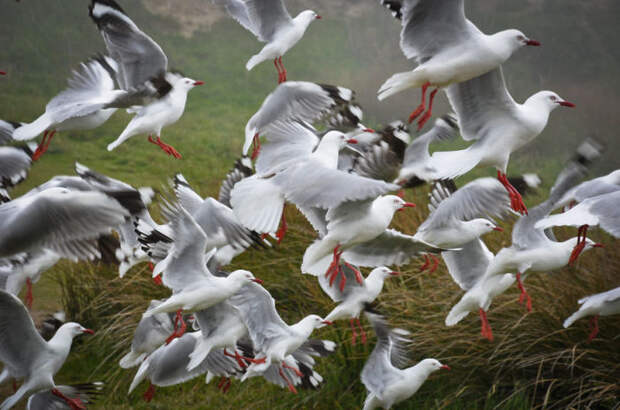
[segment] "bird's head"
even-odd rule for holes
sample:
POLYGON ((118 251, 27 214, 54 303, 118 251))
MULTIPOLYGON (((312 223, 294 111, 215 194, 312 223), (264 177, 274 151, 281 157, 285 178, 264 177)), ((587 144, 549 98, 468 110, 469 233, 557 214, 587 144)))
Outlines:
POLYGON ((349 144, 357 144, 357 139, 347 137, 345 134, 339 131, 328 131, 322 138, 321 143, 327 145, 332 145, 337 146, 339 150, 343 148, 349 144))
POLYGON ((94 334, 93 330, 85 328, 78 323, 74 322, 68 322, 63 325, 59 328, 58 332, 65 332, 73 338, 73 337, 84 334, 94 334))
POLYGON ((313 21, 322 18, 319 14, 312 10, 305 10, 298 14, 299 15, 295 18, 305 22, 308 24, 313 21))
POLYGON ((252 272, 245 270, 234 270, 228 277, 229 279, 233 281, 242 283, 253 282, 260 284, 264 283, 263 282, 262 280, 255 277, 252 272))
POLYGON ((314 329, 322 328, 322 327, 333 324, 332 323, 332 322, 324 320, 324 319, 317 315, 314 314, 307 316, 302 320, 307 323, 314 329))
POLYGON ((175 86, 183 89, 188 91, 192 89, 197 86, 204 85, 204 81, 197 81, 193 79, 185 77, 180 78, 176 81, 175 86))
POLYGON ((554 92, 550 91, 540 91, 529 98, 526 104, 531 100, 539 102, 550 109, 548 110, 551 111, 560 106, 574 108, 576 105, 563 99, 559 95, 554 92))
POLYGON ((522 31, 515 29, 509 29, 503 31, 497 34, 514 50, 516 50, 524 46, 541 46, 541 42, 528 38, 522 31))
POLYGON ((415 204, 406 201, 400 197, 396 195, 388 195, 377 198, 379 201, 394 212, 402 210, 411 207, 415 207, 415 204))
POLYGON ((373 276, 377 276, 383 279, 384 279, 391 276, 398 276, 400 273, 389 268, 384 266, 380 267, 378 267, 374 269, 370 272, 369 277, 373 276))
POLYGON ((483 218, 478 218, 470 221, 466 223, 472 227, 477 232, 481 235, 488 233, 492 231, 497 231, 501 232, 504 230, 500 227, 499 227, 491 221, 487 219, 483 218))
POLYGON ((449 366, 442 363, 435 359, 429 358, 430 359, 425 359, 421 361, 419 365, 430 373, 439 370, 450 370, 449 366))

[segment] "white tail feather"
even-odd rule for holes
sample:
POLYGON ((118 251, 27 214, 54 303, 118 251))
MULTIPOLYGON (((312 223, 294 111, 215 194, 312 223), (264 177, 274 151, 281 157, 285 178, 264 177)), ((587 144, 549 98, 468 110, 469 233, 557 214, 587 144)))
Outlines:
POLYGON ((411 88, 420 87, 423 85, 421 73, 419 70, 397 73, 384 82, 384 83, 380 88, 378 92, 378 99, 383 100, 406 89, 411 88))
POLYGON ((48 129, 52 124, 52 122, 48 115, 44 113, 44 114, 31 123, 25 124, 18 128, 13 132, 13 139, 18 140, 29 140, 34 138, 48 129))
POLYGON ((147 354, 145 353, 138 353, 131 351, 124 356, 119 362, 120 367, 127 369, 139 365, 146 358, 147 354))

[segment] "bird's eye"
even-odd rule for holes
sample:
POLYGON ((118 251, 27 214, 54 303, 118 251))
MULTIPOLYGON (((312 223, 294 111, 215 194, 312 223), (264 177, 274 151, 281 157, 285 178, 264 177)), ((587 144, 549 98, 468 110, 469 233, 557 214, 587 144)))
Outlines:
POLYGON ((557 99, 557 97, 555 96, 550 96, 550 100, 552 101, 556 101, 557 99))
POLYGON ((517 38, 519 41, 524 41, 525 39, 526 38, 522 35, 518 35, 517 38))

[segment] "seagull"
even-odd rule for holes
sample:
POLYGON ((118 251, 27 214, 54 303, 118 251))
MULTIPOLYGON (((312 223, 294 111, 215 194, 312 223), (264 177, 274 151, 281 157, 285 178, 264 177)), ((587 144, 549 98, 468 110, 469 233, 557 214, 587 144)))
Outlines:
MULTIPOLYGON (((174 330, 173 320, 168 313, 160 313, 147 318, 142 318, 139 323, 134 333, 130 351, 119 362, 120 367, 127 369, 138 365, 143 362, 148 355, 165 343, 174 330)), ((163 300, 152 300, 149 305, 149 308, 154 308, 163 302, 163 300)))
MULTIPOLYGON (((56 389, 62 393, 66 397, 68 397, 84 405, 89 405, 94 404, 97 399, 102 396, 103 382, 94 382, 92 383, 83 383, 71 385, 62 385, 56 386, 56 389)), ((51 390, 41 391, 30 396, 26 405, 26 410, 57 409, 63 409, 67 408, 67 404, 65 400, 56 395, 51 390)))
POLYGON ((276 310, 275 303, 269 292, 259 285, 251 284, 245 286, 230 298, 230 303, 238 309, 245 324, 256 350, 264 355, 249 366, 241 380, 243 381, 252 376, 264 372, 273 365, 280 367, 278 372, 288 386, 290 391, 296 393, 295 387, 283 371, 288 368, 301 378, 303 374, 299 368, 294 368, 285 361, 286 357, 301 349, 310 350, 315 354, 322 356, 330 354, 335 350, 336 344, 331 341, 323 340, 323 341, 308 339, 314 329, 322 327, 331 323, 316 315, 307 316, 294 325, 287 325, 281 318, 276 310))
POLYGON ((520 302, 527 298, 527 310, 531 311, 531 300, 521 282, 521 275, 527 271, 533 271, 537 272, 558 269, 575 262, 582 251, 603 246, 585 237, 585 232, 580 232, 578 236, 561 242, 555 240, 551 233, 547 233, 544 229, 536 228, 537 223, 548 215, 555 208, 557 201, 583 177, 587 170, 586 166, 600 153, 584 153, 584 147, 587 143, 578 148, 576 156, 559 174, 547 200, 543 202, 531 210, 528 215, 521 216, 515 224, 512 233, 512 245, 499 251, 488 266, 485 276, 491 276, 515 271, 518 285, 521 291, 520 302))
MULTIPOLYGON (((372 200, 347 202, 329 209, 326 214, 327 228, 327 234, 316 241, 307 248, 304 254, 301 268, 302 272, 312 274, 316 276, 324 274, 331 277, 330 284, 334 281, 339 272, 340 258, 344 252, 366 242, 371 241, 385 233, 396 211, 406 208, 416 206, 395 195, 385 195, 372 200), (331 265, 329 261, 332 254, 333 254, 331 265)), ((359 271, 356 275, 358 282, 362 282, 359 271)), ((358 261, 349 259, 353 263, 364 265, 358 261)), ((344 284, 341 280, 341 291, 342 293, 344 284)))
POLYGON ((409 117, 409 123, 413 122, 426 108, 425 102, 427 89, 431 86, 437 87, 430 95, 428 109, 418 122, 418 129, 422 128, 431 115, 434 97, 438 89, 457 83, 467 81, 496 69, 510 58, 513 53, 524 46, 541 46, 538 41, 530 39, 517 29, 504 30, 491 35, 484 34, 470 21, 466 18, 464 10, 464 0, 407 0, 398 2, 379 0, 393 11, 395 17, 402 21, 402 28, 400 38, 400 47, 406 57, 415 61, 419 65, 412 71, 395 74, 382 85, 379 91, 379 99, 382 100, 403 90, 413 87, 422 87, 422 102, 409 117))
POLYGON ((434 179, 454 178, 468 172, 476 166, 494 166, 497 170, 497 177, 510 194, 512 207, 515 211, 525 214, 527 210, 519 193, 507 180, 506 171, 511 153, 526 145, 540 134, 546 126, 551 112, 560 106, 575 107, 573 103, 566 101, 551 91, 541 91, 531 96, 522 105, 515 102, 507 89, 501 67, 468 81, 449 86, 446 90, 450 103, 458 118, 458 122, 464 141, 476 141, 466 149, 454 151, 441 151, 433 153, 429 162, 430 167, 436 170, 434 179))
POLYGON ((188 92, 195 87, 205 83, 185 77, 177 73, 167 72, 167 58, 160 46, 141 30, 137 26, 114 0, 92 0, 89 10, 90 17, 96 24, 101 33, 109 53, 118 65, 118 73, 116 79, 122 90, 118 92, 121 94, 107 105, 116 108, 127 108, 129 112, 136 114, 118 138, 106 148, 111 151, 132 136, 144 133, 149 134, 148 141, 158 146, 168 154, 181 159, 180 154, 171 146, 162 142, 160 136, 162 128, 178 121, 184 112, 188 92), (152 134, 156 135, 156 139, 152 139, 152 134))
POLYGON ((5 257, 24 252, 35 251, 41 248, 47 248, 63 256, 73 260, 98 258, 101 254, 91 242, 101 235, 109 233, 112 229, 122 223, 129 214, 118 201, 103 193, 97 192, 76 192, 63 188, 51 188, 38 193, 21 197, 0 206, 0 231, 4 234, 0 238, 0 257, 5 257))
POLYGON ((461 298, 451 309, 445 320, 445 324, 449 327, 457 324, 471 312, 478 310, 481 322, 481 335, 493 342, 493 333, 487 317, 487 313, 494 298, 503 293, 516 281, 515 275, 511 273, 501 275, 485 276, 485 273, 494 256, 479 237, 465 244, 458 250, 453 250, 442 252, 442 257, 452 278, 458 286, 466 292, 461 298))
MULTIPOLYGON (((149 317, 162 312, 177 312, 177 317, 174 321, 183 323, 181 313, 183 311, 193 312, 205 309, 229 298, 245 285, 251 282, 261 283, 261 279, 256 279, 251 272, 244 270, 236 270, 228 276, 223 278, 214 276, 207 268, 205 263, 208 258, 204 255, 208 239, 204 231, 184 208, 180 207, 178 217, 173 220, 174 244, 167 257, 156 265, 152 276, 157 276, 164 270, 163 284, 173 290, 173 295, 157 306, 150 308, 144 313, 143 317, 149 317)), ((177 332, 177 336, 182 335, 184 330, 177 332)))
MULTIPOLYGON (((262 233, 275 233, 283 217, 283 208, 286 201, 294 203, 306 216, 312 208, 329 209, 347 201, 362 200, 375 197, 400 188, 396 185, 366 178, 337 169, 339 150, 347 144, 356 143, 354 139, 349 139, 341 131, 330 131, 319 140, 313 131, 297 123, 279 123, 272 126, 266 136, 271 143, 265 146, 258 158, 256 174, 237 183, 231 192, 231 203, 235 214, 240 222, 249 229, 262 233)), ((284 236, 285 229, 281 228, 275 235, 280 239, 284 236)))
POLYGON ((569 191, 558 201, 557 208, 571 208, 577 204, 582 202, 587 199, 597 196, 610 193, 615 192, 620 190, 620 169, 608 174, 582 183, 578 185, 569 191))
POLYGON ((556 226, 576 226, 580 227, 579 232, 580 236, 585 237, 588 227, 599 226, 607 232, 616 238, 620 238, 620 209, 617 207, 620 202, 620 187, 617 191, 592 197, 585 200, 564 213, 556 214, 547 217, 539 221, 535 226, 538 229, 547 229, 556 226))
POLYGON ((240 375, 242 371, 235 360, 225 356, 223 350, 212 351, 200 366, 190 371, 186 370, 190 360, 190 356, 201 336, 201 331, 187 333, 169 343, 161 346, 147 357, 141 364, 129 388, 129 395, 145 378, 150 381, 149 387, 143 396, 146 402, 150 402, 155 394, 155 386, 165 387, 179 384, 190 380, 208 372, 217 376, 228 377, 240 375))
POLYGON ((236 160, 233 167, 222 182, 218 196, 218 201, 222 204, 232 209, 232 206, 230 201, 232 189, 236 183, 254 174, 253 165, 251 160, 248 156, 243 156, 236 160))
POLYGON ((595 338, 599 331, 598 324, 598 320, 599 316, 607 316, 620 314, 620 287, 604 292, 582 298, 577 302, 581 305, 579 309, 565 320, 563 324, 563 328, 568 328, 576 321, 584 317, 591 316, 590 324, 591 332, 588 338, 589 343, 595 338))
POLYGON ((249 71, 261 62, 272 59, 278 72, 278 83, 287 81, 287 72, 282 62, 283 55, 297 43, 303 36, 310 23, 317 19, 321 19, 320 15, 311 10, 302 11, 294 19, 290 16, 282 0, 213 0, 214 4, 224 5, 228 14, 246 29, 256 36, 259 41, 267 43, 258 54, 252 56, 245 68, 249 71))
POLYGON ((52 339, 47 342, 39 335, 25 306, 15 296, 0 290, 0 359, 5 365, 13 379, 24 379, 23 383, 15 393, 4 400, 0 405, 0 409, 6 410, 11 408, 26 396, 47 389, 52 389, 51 393, 65 400, 72 409, 85 409, 80 401, 69 398, 56 388, 53 378, 63 365, 70 351, 71 345, 74 337, 83 333, 94 334, 92 330, 85 328, 76 322, 69 322, 60 327, 52 339))
POLYGON ((366 314, 374 329, 377 336, 377 342, 372 352, 368 358, 361 373, 361 380, 368 392, 363 409, 370 410, 379 407, 389 409, 395 404, 407 399, 417 392, 420 387, 433 372, 441 369, 450 370, 450 367, 441 363, 435 359, 424 359, 414 366, 402 370, 407 361, 404 344, 410 341, 405 337, 410 333, 401 329, 390 329, 384 318, 379 315, 367 312, 366 314))
POLYGON ((32 144, 28 144, 20 147, 4 146, 0 146, 0 189, 8 190, 26 179, 32 163, 32 159, 34 152, 36 149, 36 145, 32 144))
POLYGON ((124 92, 115 88, 114 80, 118 66, 114 60, 106 56, 100 55, 80 64, 68 80, 68 88, 61 92, 48 103, 43 114, 31 123, 22 125, 14 130, 12 137, 16 140, 31 140, 43 132, 43 138, 33 156, 33 161, 38 160, 47 150, 55 133, 60 131, 87 130, 97 128, 108 120, 116 110, 116 108, 107 106, 124 92))
POLYGON ((245 128, 245 139, 243 147, 243 154, 246 155, 251 145, 254 146, 251 158, 255 160, 260 150, 260 141, 259 136, 265 131, 268 125, 276 121, 284 121, 297 120, 311 123, 319 119, 340 111, 349 118, 353 118, 357 124, 361 119, 362 113, 353 102, 355 93, 351 90, 343 87, 302 81, 290 81, 278 85, 274 91, 267 96, 260 108, 249 120, 245 128))
POLYGON ((349 318, 352 332, 352 344, 356 345, 357 333, 355 327, 356 323, 359 330, 362 343, 366 345, 366 334, 360 324, 359 315, 366 306, 371 304, 378 297, 382 290, 385 279, 391 276, 396 276, 400 273, 385 267, 380 267, 373 269, 360 285, 355 279, 355 271, 345 265, 340 267, 343 271, 343 276, 347 276, 346 284, 343 291, 339 291, 339 289, 329 285, 327 278, 323 275, 319 276, 319 283, 323 289, 334 302, 340 302, 324 319, 331 322, 341 319, 349 318))

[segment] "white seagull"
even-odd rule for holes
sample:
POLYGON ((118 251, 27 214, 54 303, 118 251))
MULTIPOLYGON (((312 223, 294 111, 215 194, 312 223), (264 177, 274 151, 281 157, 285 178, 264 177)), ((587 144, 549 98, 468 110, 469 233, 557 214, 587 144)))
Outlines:
POLYGON ((507 180, 506 173, 510 154, 524 146, 537 137, 546 127, 550 113, 559 106, 574 107, 575 105, 560 98, 556 93, 549 91, 541 91, 531 96, 522 105, 515 102, 506 87, 501 67, 468 81, 449 86, 446 90, 450 103, 458 118, 458 122, 464 141, 476 141, 466 149, 454 151, 435 152, 429 161, 430 167, 436 170, 434 179, 455 178, 468 172, 476 166, 494 166, 497 170, 497 177, 510 194, 512 207, 515 211, 525 214, 527 210, 519 193, 507 180))
POLYGON ((292 367, 286 360, 289 355, 293 354, 299 349, 314 351, 316 355, 324 356, 332 353, 337 345, 333 341, 308 340, 314 329, 322 327, 331 323, 316 315, 307 316, 295 324, 290 326, 283 321, 276 310, 275 301, 264 287, 253 284, 248 284, 230 298, 230 303, 238 309, 248 330, 256 351, 262 353, 262 357, 258 358, 247 368, 242 381, 257 374, 263 373, 273 365, 280 367, 279 374, 287 384, 291 392, 297 393, 294 387, 283 371, 287 368, 291 369, 299 378, 303 377, 302 369, 292 367))
POLYGON ((107 106, 118 108, 127 108, 129 112, 136 114, 119 137, 107 147, 109 152, 132 136, 144 133, 149 134, 148 140, 176 158, 182 157, 173 147, 162 142, 160 136, 162 128, 179 120, 184 111, 188 92, 196 86, 205 84, 175 73, 167 72, 167 58, 160 46, 141 30, 137 26, 114 0, 92 0, 89 10, 92 19, 98 26, 110 55, 118 64, 119 69, 116 78, 122 90, 119 96, 107 106), (152 133, 158 138, 153 140, 152 133))
POLYGON ((114 60, 106 56, 98 56, 81 64, 72 74, 68 81, 68 88, 52 99, 47 105, 43 114, 30 124, 23 124, 14 131, 12 136, 16 140, 31 140, 43 132, 43 138, 33 156, 33 160, 37 161, 48 148, 55 133, 60 131, 87 130, 97 128, 108 120, 117 108, 108 105, 124 92, 115 88, 114 80, 118 66, 114 60))
POLYGON ((345 112, 348 118, 352 118, 357 122, 361 121, 362 112, 353 104, 354 92, 348 88, 302 81, 290 81, 278 85, 274 91, 267 96, 260 108, 249 120, 245 128, 245 139, 243 147, 243 155, 247 154, 251 144, 255 145, 251 157, 255 160, 260 150, 260 141, 259 136, 265 131, 268 126, 276 121, 285 121, 297 120, 311 123, 339 111, 345 112))
POLYGON ((24 397, 42 390, 51 389, 53 394, 63 399, 74 409, 85 409, 81 402, 69 398, 56 388, 53 378, 63 365, 69 354, 73 338, 84 333, 94 334, 93 331, 73 322, 67 323, 60 327, 52 339, 47 342, 39 335, 30 316, 25 307, 16 297, 0 290, 0 361, 4 363, 12 378, 19 380, 23 379, 23 383, 15 393, 4 400, 0 405, 0 409, 5 410, 10 409, 24 397))
MULTIPOLYGON (((427 88, 432 85, 440 88, 475 78, 497 68, 511 57, 514 52, 524 46, 540 46, 539 42, 528 38, 521 31, 513 29, 506 30, 490 35, 484 34, 470 21, 466 18, 464 10, 464 0, 406 0, 399 2, 380 0, 382 4, 386 5, 394 12, 394 16, 402 20, 402 28, 400 38, 400 46, 407 59, 413 59, 419 65, 412 71, 395 74, 382 85, 379 91, 379 99, 382 100, 405 89, 413 87, 422 87, 422 102, 409 118, 410 123, 426 109, 425 101, 427 88)), ((418 121, 418 129, 422 128, 431 115, 436 89, 431 93, 427 112, 418 121)))
POLYGON ((571 326, 575 321, 588 316, 593 316, 590 321, 591 332, 588 338, 589 343, 595 338, 599 331, 598 324, 598 320, 599 316, 606 316, 620 314, 620 287, 604 292, 582 298, 577 302, 581 305, 579 309, 565 320, 563 324, 564 329, 571 326))
POLYGON ((589 198, 618 191, 620 190, 620 169, 612 172, 606 175, 586 181, 578 185, 565 194, 560 200, 557 205, 557 208, 570 208, 583 201, 589 198))
POLYGON ((342 292, 336 287, 330 286, 327 279, 324 275, 319 276, 319 283, 324 292, 335 302, 340 302, 324 319, 331 322, 341 319, 350 319, 350 325, 352 332, 352 344, 356 345, 357 334, 355 324, 359 328, 362 343, 366 344, 366 334, 360 323, 359 316, 362 311, 378 297, 382 290, 385 279, 391 276, 396 276, 400 273, 385 267, 374 268, 361 284, 357 282, 354 269, 350 268, 346 265, 340 267, 343 271, 343 276, 347 277, 346 284, 342 292))
POLYGON ((256 36, 259 41, 267 43, 259 53, 255 55, 247 62, 246 67, 248 71, 263 61, 272 59, 278 72, 278 83, 287 81, 287 73, 282 62, 282 56, 302 38, 309 25, 315 20, 322 17, 312 10, 301 11, 294 19, 290 16, 282 0, 212 0, 216 4, 224 5, 229 15, 246 29, 256 36))
POLYGON ((401 329, 391 329, 381 316, 367 312, 366 314, 374 329, 377 336, 377 343, 365 364, 361 374, 361 380, 368 392, 364 405, 363 410, 371 410, 378 407, 389 409, 395 404, 407 399, 417 392, 420 387, 433 372, 442 369, 448 370, 451 368, 435 359, 424 359, 414 366, 402 369, 408 360, 406 356, 404 345, 410 341, 405 337, 410 333, 401 329))

